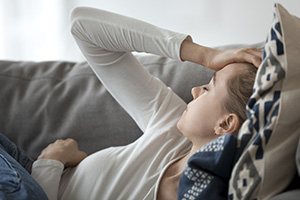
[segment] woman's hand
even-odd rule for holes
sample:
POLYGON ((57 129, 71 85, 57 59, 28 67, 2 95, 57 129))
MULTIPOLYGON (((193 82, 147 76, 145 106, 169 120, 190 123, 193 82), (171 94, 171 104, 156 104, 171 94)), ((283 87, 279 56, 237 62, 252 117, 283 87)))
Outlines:
POLYGON ((257 67, 257 69, 260 65, 262 61, 263 52, 261 50, 254 48, 245 48, 241 49, 222 50, 212 49, 208 52, 210 52, 206 57, 206 59, 204 65, 211 69, 215 70, 219 70, 223 68, 225 66, 231 63, 244 62, 250 63, 257 67))
POLYGON ((84 152, 79 150, 78 147, 78 143, 73 139, 68 139, 64 140, 57 140, 53 143, 49 145, 43 150, 38 158, 39 159, 48 159, 55 160, 59 161, 63 163, 65 167, 73 167, 79 164, 83 159, 87 157, 87 154, 84 152))
POLYGON ((261 50, 254 48, 232 49, 230 50, 221 50, 205 47, 192 42, 191 38, 188 37, 181 45, 180 56, 183 61, 188 61, 203 65, 213 70, 217 71, 221 69, 227 65, 231 63, 242 62, 247 62, 259 67, 262 60, 263 53, 261 50))

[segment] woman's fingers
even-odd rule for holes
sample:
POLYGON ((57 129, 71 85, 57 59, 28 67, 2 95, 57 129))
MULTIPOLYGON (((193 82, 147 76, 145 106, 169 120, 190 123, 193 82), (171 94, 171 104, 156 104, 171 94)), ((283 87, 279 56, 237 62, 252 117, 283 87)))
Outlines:
POLYGON ((75 166, 81 162, 88 155, 84 152, 79 150, 77 141, 73 140, 75 139, 68 139, 64 140, 60 139, 56 140, 54 143, 50 144, 43 150, 38 158, 39 159, 50 159, 59 161, 63 163, 66 167, 70 167, 75 166))
POLYGON ((87 157, 87 154, 85 152, 81 151, 77 151, 72 155, 72 159, 71 159, 65 163, 65 167, 72 167, 78 165, 81 161, 87 157))
POLYGON ((247 62, 252 64, 258 68, 260 65, 262 61, 263 53, 264 52, 256 48, 245 48, 243 49, 238 49, 236 52, 236 57, 235 61, 238 62, 247 62))

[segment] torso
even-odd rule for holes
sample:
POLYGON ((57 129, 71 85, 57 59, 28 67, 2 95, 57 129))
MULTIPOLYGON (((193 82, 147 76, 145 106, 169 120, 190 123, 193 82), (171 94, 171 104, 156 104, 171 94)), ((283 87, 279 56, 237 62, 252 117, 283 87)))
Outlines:
MULTIPOLYGON (((166 138, 154 134, 146 133, 133 144, 122 147, 115 147, 102 150, 91 155, 80 163, 77 167, 66 170, 62 176, 59 190, 58 199, 109 199, 165 199, 176 198, 177 194, 178 181, 182 172, 176 171, 178 161, 182 159, 190 148, 190 143, 181 138, 174 140, 168 138, 164 140, 160 138, 166 138), (94 187, 87 187, 90 185, 94 185, 94 187), (178 147, 172 149, 171 146, 178 147), (139 147, 139 151, 135 150, 139 147), (173 175, 179 174, 177 177, 173 175)), ((167 131, 164 135, 171 135, 167 131)))

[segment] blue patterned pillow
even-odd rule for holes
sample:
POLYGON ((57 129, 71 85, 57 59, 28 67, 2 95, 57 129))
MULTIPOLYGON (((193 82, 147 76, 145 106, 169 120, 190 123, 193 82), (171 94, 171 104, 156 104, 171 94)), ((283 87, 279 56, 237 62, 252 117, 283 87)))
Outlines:
POLYGON ((230 181, 229 192, 229 199, 267 199, 280 192, 286 188, 296 174, 295 154, 300 134, 300 45, 300 19, 288 13, 280 4, 275 4, 274 20, 272 26, 268 34, 264 50, 264 59, 258 71, 254 87, 253 95, 248 103, 247 110, 248 120, 245 121, 240 131, 238 139, 238 153, 237 162, 233 170, 230 181))

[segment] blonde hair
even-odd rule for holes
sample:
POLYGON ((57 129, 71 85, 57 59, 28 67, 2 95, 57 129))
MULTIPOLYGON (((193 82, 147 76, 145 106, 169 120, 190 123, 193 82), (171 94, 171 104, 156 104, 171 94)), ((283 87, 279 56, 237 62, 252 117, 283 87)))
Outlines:
POLYGON ((239 119, 240 128, 243 123, 247 118, 246 111, 246 106, 251 96, 253 91, 253 87, 256 75, 257 69, 254 65, 246 63, 240 63, 243 67, 236 70, 240 70, 240 73, 229 78, 227 83, 228 85, 228 94, 229 98, 224 102, 224 106, 226 110, 230 113, 233 113, 237 115, 239 119))

